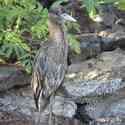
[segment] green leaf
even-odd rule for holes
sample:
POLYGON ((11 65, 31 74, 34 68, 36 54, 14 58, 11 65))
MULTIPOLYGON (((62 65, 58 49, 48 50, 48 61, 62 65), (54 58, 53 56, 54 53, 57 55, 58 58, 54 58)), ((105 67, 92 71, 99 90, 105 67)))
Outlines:
POLYGON ((19 63, 24 67, 28 74, 29 73, 30 74, 32 70, 32 62, 34 58, 35 57, 31 54, 28 53, 23 56, 19 58, 19 63))
POLYGON ((68 22, 66 24, 68 31, 69 32, 80 32, 80 25, 78 23, 74 23, 68 22))
POLYGON ((21 56, 22 56, 26 54, 28 52, 24 51, 26 50, 22 48, 17 46, 14 46, 14 50, 16 54, 18 60, 21 56))
POLYGON ((48 10, 46 9, 44 9, 41 14, 42 15, 41 19, 40 19, 35 23, 37 24, 35 24, 31 27, 31 31, 34 37, 37 37, 39 39, 43 39, 44 37, 44 40, 46 36, 47 38, 48 31, 48 27, 47 23, 48 19, 48 10))
POLYGON ((19 7, 7 8, 9 7, 3 7, 1 8, 0 6, 0 16, 3 17, 8 17, 6 18, 10 17, 8 18, 13 17, 20 16, 24 14, 25 12, 25 10, 23 8, 19 7))
MULTIPOLYGON (((5 54, 6 52, 6 57, 8 58, 12 56, 13 54, 14 48, 9 46, 10 45, 7 46, 6 44, 6 49, 7 47, 5 54)), ((4 45, 4 47, 5 47, 5 46, 4 45)))
POLYGON ((7 62, 5 60, 0 57, 0 64, 5 64, 7 62))
POLYGON ((101 4, 112 4, 118 1, 119 0, 97 0, 98 5, 101 4))
POLYGON ((2 45, 0 48, 1 52, 0 50, 0 55, 6 58, 10 58, 13 53, 14 55, 13 50, 13 46, 10 44, 4 44, 6 45, 2 45))
POLYGON ((16 2, 16 0, 0 0, 0 2, 4 3, 2 4, 8 5, 12 4, 16 2))
POLYGON ((11 43, 23 48, 24 49, 27 51, 30 51, 31 50, 29 46, 21 39, 20 35, 16 34, 18 33, 12 32, 6 32, 5 39, 7 41, 9 42, 7 43, 11 43))
POLYGON ((32 66, 33 55, 32 52, 31 48, 22 36, 22 34, 27 33, 29 33, 24 36, 26 38, 30 38, 32 41, 32 38, 38 39, 42 40, 47 38, 48 29, 47 24, 48 15, 48 11, 45 7, 44 9, 41 4, 36 0, 0 0, 0 58, 4 59, 6 61, 10 62, 10 61, 15 63, 16 60, 20 61, 21 65, 24 67, 27 72, 31 72, 32 66))
POLYGON ((120 0, 116 2, 115 1, 115 5, 119 8, 117 9, 124 10, 125 10, 125 0, 120 0))
POLYGON ((83 0, 83 5, 85 5, 87 11, 90 17, 94 17, 96 14, 96 8, 95 8, 97 4, 95 0, 83 0))
POLYGON ((80 54, 81 50, 80 49, 80 44, 77 40, 73 34, 68 34, 67 37, 67 39, 71 48, 72 49, 78 54, 80 54))

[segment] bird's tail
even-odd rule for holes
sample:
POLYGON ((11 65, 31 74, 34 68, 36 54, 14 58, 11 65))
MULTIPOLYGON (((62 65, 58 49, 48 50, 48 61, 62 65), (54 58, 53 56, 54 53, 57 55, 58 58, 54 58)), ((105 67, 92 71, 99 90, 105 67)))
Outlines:
POLYGON ((32 74, 31 86, 33 90, 33 92, 36 108, 39 110, 37 111, 43 112, 47 106, 49 102, 49 97, 44 94, 45 92, 44 88, 42 86, 40 75, 38 71, 34 70, 34 72, 32 74))
POLYGON ((44 112, 44 111, 47 107, 49 103, 49 97, 44 97, 43 95, 43 91, 41 90, 38 101, 38 108, 39 112, 44 112))

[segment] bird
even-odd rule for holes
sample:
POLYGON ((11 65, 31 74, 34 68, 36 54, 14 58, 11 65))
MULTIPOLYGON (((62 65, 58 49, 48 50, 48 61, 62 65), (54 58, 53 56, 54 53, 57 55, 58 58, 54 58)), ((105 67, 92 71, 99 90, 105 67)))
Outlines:
POLYGON ((58 8, 58 9, 51 10, 48 15, 48 32, 49 32, 48 36, 48 40, 42 44, 35 57, 33 64, 32 78, 31 82, 31 86, 33 90, 34 98, 36 106, 39 112, 43 112, 51 101, 51 96, 52 98, 61 86, 62 86, 64 78, 67 68, 67 63, 68 47, 68 43, 66 39, 65 21, 77 22, 76 21, 72 16, 71 16, 66 13, 64 13, 61 11, 63 10, 58 8))

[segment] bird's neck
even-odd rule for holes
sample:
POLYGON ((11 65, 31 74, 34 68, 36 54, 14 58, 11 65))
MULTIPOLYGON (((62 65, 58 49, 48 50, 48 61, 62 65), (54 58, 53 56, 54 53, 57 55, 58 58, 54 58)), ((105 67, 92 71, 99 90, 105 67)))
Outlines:
POLYGON ((58 24, 56 24, 53 22, 49 21, 48 27, 49 33, 49 39, 55 42, 57 42, 57 44, 60 43, 66 44, 65 38, 65 35, 63 27, 58 24), (64 41, 65 43, 63 43, 64 41))

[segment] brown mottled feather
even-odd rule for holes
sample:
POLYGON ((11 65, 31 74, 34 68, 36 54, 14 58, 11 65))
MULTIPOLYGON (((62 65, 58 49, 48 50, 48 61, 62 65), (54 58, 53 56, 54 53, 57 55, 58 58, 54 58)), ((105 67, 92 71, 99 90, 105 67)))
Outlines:
MULTIPOLYGON (((58 90, 58 89, 61 85, 64 78, 65 73, 67 66, 67 55, 68 47, 66 44, 66 43, 63 32, 58 25, 57 27, 56 25, 56 30, 54 30, 51 28, 49 29, 53 31, 51 32, 50 33, 50 40, 42 45, 35 58, 33 66, 32 80, 31 82, 34 94, 34 98, 35 100, 36 106, 39 110, 40 111, 44 111, 44 110, 49 102, 50 96, 58 90), (51 36, 53 33, 53 39, 51 36)), ((51 23, 50 25, 52 25, 51 23)), ((54 23, 53 25, 55 25, 54 23)))

